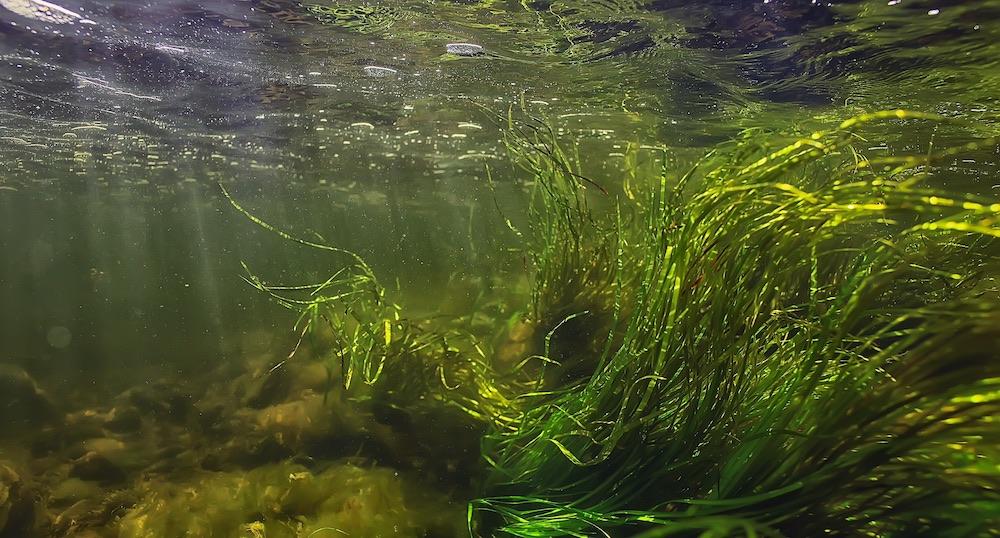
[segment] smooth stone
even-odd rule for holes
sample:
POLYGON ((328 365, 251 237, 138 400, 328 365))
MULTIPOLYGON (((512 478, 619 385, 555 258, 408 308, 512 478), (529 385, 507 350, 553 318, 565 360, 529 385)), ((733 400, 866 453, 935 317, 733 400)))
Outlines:
POLYGON ((480 45, 469 43, 450 43, 446 45, 446 51, 449 53, 461 56, 475 56, 483 54, 485 51, 484 47, 480 45))

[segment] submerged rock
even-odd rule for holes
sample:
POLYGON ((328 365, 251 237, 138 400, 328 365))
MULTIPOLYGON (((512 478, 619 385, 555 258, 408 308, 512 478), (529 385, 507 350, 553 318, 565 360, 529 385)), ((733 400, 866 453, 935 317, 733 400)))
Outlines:
POLYGON ((82 500, 100 497, 103 491, 101 487, 95 482, 78 478, 72 477, 60 483, 49 492, 49 499, 52 504, 65 506, 73 504, 82 500))
POLYGON ((111 409, 104 419, 103 425, 108 431, 116 433, 133 433, 139 430, 142 425, 142 419, 141 414, 135 407, 128 405, 118 405, 111 409))
MULTIPOLYGON (((95 538, 117 536, 107 531, 118 518, 136 503, 137 497, 134 493, 124 490, 116 490, 102 495, 88 498, 75 502, 56 516, 52 522, 50 536, 61 536, 77 538, 91 537, 95 538)), ((181 536, 185 533, 177 533, 170 535, 157 535, 160 536, 181 536)))
POLYGON ((247 469, 287 459, 294 455, 293 450, 281 441, 273 437, 245 437, 240 439, 234 439, 218 450, 205 456, 200 463, 202 468, 209 471, 221 471, 233 469, 247 469))
POLYGON ((334 385, 329 371, 322 363, 314 361, 293 361, 289 360, 278 368, 270 368, 263 372, 252 377, 247 383, 245 402, 247 406, 256 409, 260 409, 284 402, 290 399, 302 396, 306 391, 325 392, 334 385))
POLYGON ((393 470, 341 462, 315 473, 304 467, 287 463, 265 466, 247 472, 207 473, 188 483, 149 482, 143 499, 124 514, 118 526, 118 537, 133 538, 155 536, 261 536, 274 537, 321 536, 337 528, 331 535, 359 537, 386 537, 461 536, 464 524, 464 506, 406 480, 393 470))
POLYGON ((534 352, 537 328, 534 323, 524 319, 515 320, 508 328, 505 335, 499 343, 495 357, 497 368, 508 369, 512 368, 534 352))
POLYGON ((127 476, 124 470, 123 470, 106 457, 96 452, 91 451, 73 461, 69 476, 85 480, 109 484, 124 482, 127 476))
POLYGON ((66 415, 64 422, 58 430, 60 436, 63 443, 69 443, 82 442, 88 439, 105 437, 104 423, 108 414, 98 409, 83 409, 83 410, 72 412, 66 415))
POLYGON ((17 497, 18 490, 20 485, 20 478, 18 474, 8 466, 0 463, 0 532, 3 532, 7 525, 12 508, 17 497))
POLYGON ((461 56, 476 56, 484 54, 485 50, 483 46, 470 43, 450 43, 446 45, 446 51, 449 53, 461 56))
POLYGON ((250 380, 245 401, 247 406, 254 409, 261 409, 281 402, 288 398, 291 391, 291 377, 288 367, 273 368, 260 376, 250 380))
POLYGON ((36 511, 34 499, 35 495, 30 489, 23 476, 15 468, 12 464, 0 461, 0 536, 7 537, 21 537, 33 535, 32 531, 36 523, 36 511))
POLYGON ((40 389, 34 379, 20 367, 9 364, 0 364, 0 407, 3 411, 0 415, 0 437, 14 430, 33 429, 43 425, 53 424, 59 421, 60 417, 53 402, 45 392, 40 389))
POLYGON ((186 393, 168 382, 160 382, 148 386, 138 387, 130 390, 123 394, 123 398, 144 416, 149 416, 157 420, 167 420, 178 422, 185 420, 193 407, 193 400, 191 395, 186 393))

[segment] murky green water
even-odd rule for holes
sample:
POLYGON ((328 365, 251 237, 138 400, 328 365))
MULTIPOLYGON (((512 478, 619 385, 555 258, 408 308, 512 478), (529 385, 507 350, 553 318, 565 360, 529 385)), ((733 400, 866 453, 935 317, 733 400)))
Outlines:
MULTIPOLYGON (((532 300, 530 258, 512 227, 526 227, 534 179, 510 161, 503 140, 506 113, 544 118, 571 147, 584 175, 616 194, 625 177, 656 173, 669 147, 669 165, 681 169, 709 149, 749 128, 804 134, 864 112, 897 108, 939 114, 962 122, 875 126, 854 143, 871 157, 957 146, 1000 134, 1000 3, 993 1, 902 1, 440 0, 222 0, 210 1, 0 0, 0 536, 380 536, 467 536, 466 502, 477 497, 484 478, 479 442, 485 427, 447 406, 411 417, 362 389, 342 390, 339 371, 329 368, 330 340, 300 338, 295 314, 246 283, 243 263, 271 285, 323 282, 344 260, 294 243, 252 224, 221 195, 220 184, 257 217, 299 237, 349 250, 365 259, 406 319, 440 320, 482 342, 479 351, 508 366, 526 352, 518 321, 532 300), (483 52, 466 56, 446 51, 449 43, 479 44, 483 52)), ((944 191, 995 200, 1000 194, 996 143, 981 145, 944 164, 927 183, 944 191)))

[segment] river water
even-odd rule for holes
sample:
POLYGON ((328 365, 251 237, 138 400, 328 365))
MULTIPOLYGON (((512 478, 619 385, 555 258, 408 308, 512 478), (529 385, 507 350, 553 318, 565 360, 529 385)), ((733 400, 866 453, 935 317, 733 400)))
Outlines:
MULTIPOLYGON (((347 468, 313 472, 329 488, 352 489, 355 478, 382 493, 345 500, 381 515, 329 516, 356 536, 445 536, 463 527, 465 493, 448 471, 394 463, 392 435, 341 409, 334 413, 349 436, 317 432, 316 441, 242 450, 226 448, 240 428, 216 432, 206 424, 247 412, 246 393, 271 390, 253 385, 297 345, 296 316, 247 284, 242 263, 274 284, 320 281, 328 277, 329 256, 288 242, 246 220, 221 194, 221 184, 252 213, 284 230, 359 253, 405 308, 431 316, 478 309, 485 289, 526 298, 523 258, 504 219, 522 222, 530 181, 508 161, 502 137, 507 111, 543 118, 576 146, 582 169, 599 184, 616 185, 629 158, 654 169, 658 147, 668 147, 684 161, 748 128, 804 133, 865 111, 902 108, 959 118, 964 127, 924 126, 886 131, 862 143, 872 154, 960 143, 999 132, 1000 118, 1000 2, 928 0, 772 1, 574 0, 142 0, 0 0, 0 367, 0 389, 19 396, 0 396, 0 462, 43 502, 8 517, 0 494, 0 536, 265 536, 258 512, 214 518, 199 511, 191 522, 149 523, 167 517, 151 504, 175 502, 191 489, 190 503, 224 503, 242 480, 254 487, 323 457, 347 468), (403 510, 395 504, 415 487, 391 469, 404 469, 434 492, 403 510), (248 386, 240 395, 210 397, 226 378, 248 386), (458 514, 444 522, 410 513, 435 511, 458 514), (448 52, 454 43, 470 43, 474 54, 448 52), (358 475, 376 460, 387 474, 358 475), (336 459, 348 455, 372 458, 356 466, 336 459), (197 470, 240 470, 204 479, 197 470)), ((988 150, 953 165, 939 182, 946 190, 1000 196, 996 152, 988 150)), ((320 420, 312 400, 276 397, 259 408, 320 420)), ((291 385, 329 392, 322 370, 291 385)), ((512 312, 501 308, 480 324, 502 324, 512 312)), ((308 516, 302 537, 319 528, 324 516, 308 516)), ((267 435, 303 436, 299 424, 267 435)), ((262 429, 281 419, 257 417, 262 429)))

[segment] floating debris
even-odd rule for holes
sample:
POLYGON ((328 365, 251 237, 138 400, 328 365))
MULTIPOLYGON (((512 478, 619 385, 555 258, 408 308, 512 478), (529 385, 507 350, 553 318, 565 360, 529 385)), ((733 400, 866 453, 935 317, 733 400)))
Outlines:
POLYGON ((484 54, 485 50, 483 46, 469 43, 450 43, 446 45, 446 51, 449 53, 461 56, 476 56, 484 54))
POLYGON ((365 66, 363 69, 364 74, 370 77, 383 78, 393 77, 399 74, 397 70, 391 68, 376 66, 365 66))

